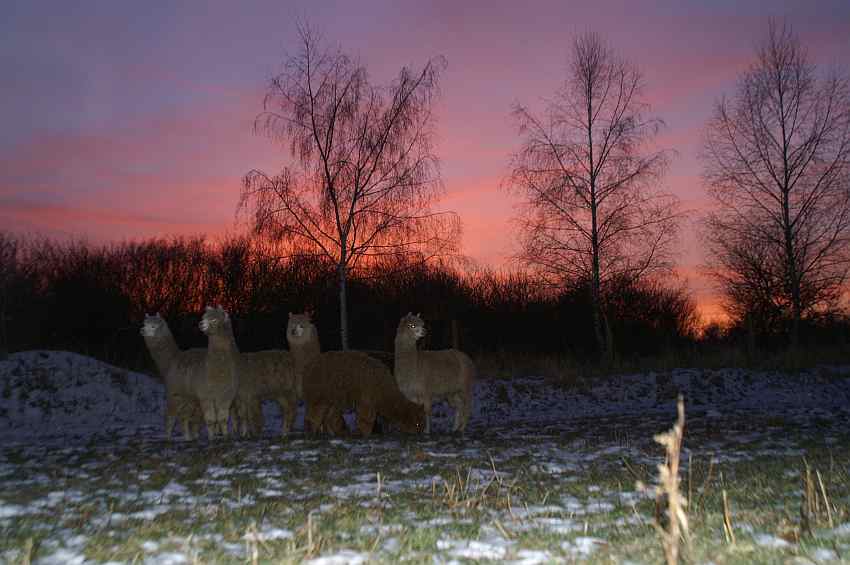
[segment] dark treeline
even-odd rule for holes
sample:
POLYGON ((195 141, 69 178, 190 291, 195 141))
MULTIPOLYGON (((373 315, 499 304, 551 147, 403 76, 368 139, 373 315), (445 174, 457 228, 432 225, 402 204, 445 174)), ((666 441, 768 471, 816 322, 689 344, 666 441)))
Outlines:
MULTIPOLYGON (((138 332, 144 313, 160 312, 168 321, 181 347, 204 346, 206 341, 196 327, 205 304, 221 304, 232 313, 239 347, 246 351, 285 346, 284 330, 288 313, 313 310, 325 349, 339 348, 339 317, 334 266, 312 260, 279 258, 273 248, 247 237, 233 237, 213 242, 201 237, 162 239, 104 245, 21 238, 0 234, 0 320, 0 347, 12 351, 40 348, 71 350, 132 367, 145 367, 149 362, 138 332)), ((569 291, 548 292, 526 274, 461 269, 440 262, 427 265, 392 265, 376 276, 351 280, 351 344, 353 348, 391 349, 397 322, 408 311, 421 312, 431 327, 426 346, 433 348, 459 346, 473 354, 492 352, 562 354, 588 360, 596 355, 593 333, 588 331, 592 314, 589 288, 578 285, 569 291)), ((668 288, 656 282, 623 281, 612 291, 609 316, 619 356, 650 355, 694 344, 697 327, 696 307, 683 288, 668 288)))
MULTIPOLYGON (((247 237, 232 237, 217 241, 198 238, 155 239, 106 245, 22 238, 0 233, 0 350, 15 351, 40 348, 70 350, 134 368, 151 368, 139 331, 144 314, 158 312, 167 319, 181 347, 205 346, 205 339, 197 327, 204 305, 221 304, 232 313, 238 345, 245 351, 286 346, 284 331, 288 312, 313 311, 324 349, 339 349, 339 309, 334 265, 303 259, 281 259, 274 248, 247 237)), ((433 348, 458 346, 476 356, 489 353, 563 355, 581 363, 597 361, 599 353, 591 327, 593 313, 588 284, 553 293, 536 283, 532 274, 462 269, 439 261, 428 265, 389 265, 377 276, 351 280, 351 347, 392 350, 397 321, 407 311, 421 312, 430 325, 425 347, 433 348)), ((609 286, 607 304, 613 342, 619 359, 635 359, 682 352, 710 352, 731 346, 747 353, 780 351, 787 346, 789 318, 766 327, 743 315, 725 327, 710 326, 701 333, 695 304, 682 286, 670 286, 654 280, 632 281, 624 279, 609 286)), ((836 311, 806 320, 801 344, 822 346, 845 345, 850 332, 846 317, 836 311)))

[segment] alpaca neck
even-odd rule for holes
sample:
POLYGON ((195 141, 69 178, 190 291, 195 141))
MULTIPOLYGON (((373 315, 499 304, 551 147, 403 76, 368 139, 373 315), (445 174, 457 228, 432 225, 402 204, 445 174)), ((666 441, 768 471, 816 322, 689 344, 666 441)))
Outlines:
POLYGON ((210 335, 208 339, 208 355, 217 358, 230 358, 238 354, 238 352, 232 330, 226 330, 222 332, 210 335))
POLYGON ((157 336, 145 336, 144 340, 162 378, 165 378, 168 373, 168 369, 172 361, 179 354, 179 349, 172 334, 169 332, 165 334, 157 336))
POLYGON ((397 380, 400 377, 415 376, 417 369, 417 351, 415 342, 398 336, 395 341, 395 351, 394 374, 397 380))
POLYGON ((303 343, 296 344, 296 345, 290 349, 294 359, 296 371, 300 374, 302 374, 308 364, 314 360, 320 353, 320 344, 317 336, 313 336, 313 338, 303 343))

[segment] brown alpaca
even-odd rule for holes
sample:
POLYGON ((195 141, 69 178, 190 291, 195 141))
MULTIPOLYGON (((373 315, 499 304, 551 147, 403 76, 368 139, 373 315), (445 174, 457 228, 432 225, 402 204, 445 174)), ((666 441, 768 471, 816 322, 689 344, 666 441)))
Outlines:
MULTIPOLYGON (((289 314, 286 334, 289 347, 295 361, 298 398, 303 400, 303 386, 304 376, 310 365, 319 355, 321 351, 320 343, 316 326, 312 323, 312 313, 306 312, 302 314, 289 314)), ((326 422, 321 429, 310 428, 309 422, 305 419, 305 428, 314 433, 325 432, 337 434, 341 434, 346 428, 342 410, 335 413, 327 413, 326 422)))
POLYGON ((463 432, 468 422, 472 406, 472 391, 475 372, 474 365, 468 355, 458 350, 418 351, 415 343, 426 334, 424 321, 419 316, 409 313, 400 320, 395 339, 395 357, 394 376, 402 393, 410 400, 425 407, 425 432, 430 433, 431 408, 434 401, 445 399, 455 411, 453 428, 454 432, 463 432))
POLYGON ((203 417, 199 400, 191 388, 192 372, 202 371, 206 350, 200 349, 180 350, 166 322, 159 314, 146 315, 140 332, 164 382, 166 391, 165 426, 166 437, 170 440, 175 423, 181 425, 186 439, 195 439, 203 422, 203 417))
POLYGON ((372 433, 375 419, 378 414, 398 424, 404 431, 415 432, 420 430, 425 418, 422 408, 408 401, 396 389, 392 375, 386 365, 364 353, 353 351, 329 351, 321 354, 310 364, 304 379, 304 400, 307 407, 305 421, 312 431, 342 432, 339 415, 346 409, 354 408, 357 414, 357 429, 364 438, 372 433))

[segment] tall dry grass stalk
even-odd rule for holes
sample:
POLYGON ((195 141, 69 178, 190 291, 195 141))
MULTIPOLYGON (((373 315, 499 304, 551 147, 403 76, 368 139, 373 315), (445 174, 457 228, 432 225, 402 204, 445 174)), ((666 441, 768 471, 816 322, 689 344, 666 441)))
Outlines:
POLYGON ((812 527, 818 524, 825 513, 827 523, 830 528, 834 528, 834 522, 832 514, 832 506, 829 500, 824 482, 819 471, 810 467, 807 460, 803 459, 804 468, 801 474, 801 503, 800 507, 801 533, 809 536, 813 535, 812 527))
POLYGON ((690 543, 688 521, 685 509, 688 501, 680 492, 679 466, 685 421, 684 402, 680 394, 677 401, 677 420, 673 427, 670 431, 655 436, 655 441, 665 447, 666 455, 666 462, 658 465, 660 485, 656 489, 657 495, 661 497, 666 496, 668 519, 666 529, 656 522, 656 527, 662 541, 667 565, 677 565, 680 551, 679 543, 682 536, 690 543))

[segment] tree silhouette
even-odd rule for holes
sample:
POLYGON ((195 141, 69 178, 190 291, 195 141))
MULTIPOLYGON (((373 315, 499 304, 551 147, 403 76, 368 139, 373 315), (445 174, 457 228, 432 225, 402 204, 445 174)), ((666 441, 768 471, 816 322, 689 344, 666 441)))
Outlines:
POLYGON ((521 230, 521 261, 535 269, 549 283, 560 287, 590 284, 594 332, 599 351, 610 360, 613 353, 612 334, 605 307, 605 289, 608 282, 626 277, 636 279, 670 268, 670 252, 677 227, 677 201, 654 186, 667 168, 668 158, 665 152, 647 147, 662 125, 661 120, 645 117, 649 107, 641 99, 643 87, 642 72, 611 50, 596 33, 588 33, 574 40, 566 81, 540 117, 518 103, 513 110, 523 141, 521 149, 513 156, 507 185, 524 196, 525 205, 518 220, 521 230))
POLYGON ((791 347, 798 346, 800 319, 833 306, 847 277, 850 228, 850 90, 847 77, 833 71, 822 78, 788 24, 780 28, 771 20, 767 38, 760 44, 754 64, 740 76, 734 96, 720 99, 706 128, 702 155, 704 180, 717 208, 706 217, 706 238, 712 270, 729 302, 732 315, 765 324, 775 324, 777 320, 791 319, 791 347))
POLYGON ((368 269, 370 264, 397 255, 414 256, 422 260, 454 251, 459 237, 460 224, 455 214, 435 213, 431 209, 442 188, 436 158, 432 150, 433 105, 445 59, 431 58, 419 72, 403 67, 394 81, 384 88, 370 84, 365 67, 337 49, 324 49, 314 29, 300 26, 300 51, 286 59, 284 70, 271 81, 262 112, 255 121, 255 128, 289 144, 289 153, 295 163, 273 177, 254 169, 245 176, 239 207, 251 211, 254 231, 290 244, 291 254, 307 254, 325 258, 336 266, 339 287, 340 331, 343 350, 348 348, 347 279, 352 272, 368 269))

